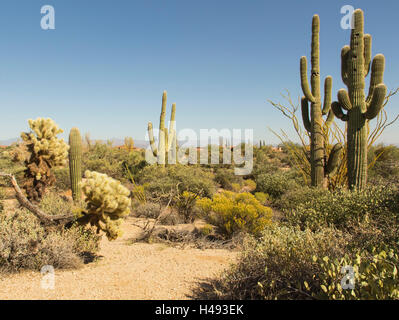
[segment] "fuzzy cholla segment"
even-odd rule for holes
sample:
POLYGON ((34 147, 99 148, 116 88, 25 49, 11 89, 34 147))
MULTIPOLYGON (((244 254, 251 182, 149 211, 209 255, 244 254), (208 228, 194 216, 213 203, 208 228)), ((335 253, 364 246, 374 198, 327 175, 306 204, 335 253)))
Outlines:
POLYGON ((32 145, 32 150, 35 154, 48 162, 52 167, 65 165, 68 154, 69 147, 63 139, 58 139, 57 135, 63 132, 53 120, 49 118, 46 119, 42 118, 38 118, 35 120, 29 120, 28 122, 30 127, 33 132, 29 133, 22 133, 21 138, 27 143, 32 145))
POLYGON ((119 228, 123 218, 129 215, 131 202, 129 196, 131 192, 118 181, 104 174, 96 172, 86 171, 85 174, 85 179, 81 184, 82 189, 86 197, 87 209, 86 215, 88 215, 91 224, 97 226, 97 231, 101 230, 105 232, 109 240, 113 240, 122 234, 121 230, 119 228))

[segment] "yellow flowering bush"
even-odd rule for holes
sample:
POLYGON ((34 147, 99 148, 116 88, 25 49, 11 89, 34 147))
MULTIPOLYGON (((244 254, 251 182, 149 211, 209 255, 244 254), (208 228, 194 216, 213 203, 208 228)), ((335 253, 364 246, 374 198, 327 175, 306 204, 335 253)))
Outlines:
POLYGON ((264 227, 271 224, 272 220, 272 212, 271 208, 265 207, 250 193, 236 193, 228 191, 223 191, 223 192, 215 195, 212 200, 208 198, 202 198, 197 201, 197 205, 203 212, 207 221, 212 224, 218 227, 219 232, 227 236, 231 236, 235 233, 242 231, 247 232, 256 236, 260 234, 264 227))

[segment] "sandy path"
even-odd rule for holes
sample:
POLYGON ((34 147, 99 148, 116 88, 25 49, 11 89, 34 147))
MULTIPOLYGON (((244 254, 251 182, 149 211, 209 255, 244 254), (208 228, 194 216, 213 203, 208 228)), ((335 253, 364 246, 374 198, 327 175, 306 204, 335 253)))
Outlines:
POLYGON ((99 260, 89 264, 78 270, 55 271, 55 290, 43 290, 40 284, 42 278, 40 272, 23 272, 0 279, 0 299, 188 299, 192 289, 196 287, 197 282, 217 274, 227 267, 234 261, 236 253, 227 250, 215 249, 200 250, 196 249, 179 249, 160 244, 131 243, 128 239, 138 233, 138 228, 133 226, 128 218, 123 227, 124 235, 121 239, 111 242, 102 238, 100 255, 104 257, 99 260))

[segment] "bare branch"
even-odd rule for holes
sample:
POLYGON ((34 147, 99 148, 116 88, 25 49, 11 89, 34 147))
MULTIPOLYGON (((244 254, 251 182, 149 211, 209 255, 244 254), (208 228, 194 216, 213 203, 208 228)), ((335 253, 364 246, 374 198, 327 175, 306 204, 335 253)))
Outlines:
POLYGON ((24 195, 21 190, 14 176, 8 173, 0 172, 0 176, 9 178, 14 189, 16 193, 16 197, 21 206, 27 209, 35 215, 42 223, 46 225, 57 224, 66 224, 74 220, 74 214, 66 215, 49 215, 44 212, 39 208, 28 200, 24 195))

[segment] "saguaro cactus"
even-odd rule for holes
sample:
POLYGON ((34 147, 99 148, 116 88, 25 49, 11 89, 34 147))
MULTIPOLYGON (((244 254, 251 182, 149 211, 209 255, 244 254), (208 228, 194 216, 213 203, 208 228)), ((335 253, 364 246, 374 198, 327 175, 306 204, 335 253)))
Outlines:
POLYGON ((69 160, 70 176, 72 195, 74 201, 79 201, 81 198, 81 194, 80 183, 82 176, 81 168, 82 148, 82 141, 79 130, 79 129, 75 127, 70 130, 69 139, 69 147, 70 145, 69 154, 69 160))
POLYGON ((162 98, 162 105, 160 118, 159 133, 158 147, 156 146, 154 138, 153 130, 153 126, 151 122, 148 123, 148 130, 151 148, 154 156, 157 157, 157 163, 164 166, 167 161, 169 152, 176 152, 177 142, 176 138, 175 125, 176 104, 173 102, 172 107, 170 122, 170 126, 169 130, 165 126, 166 105, 167 101, 167 92, 164 90, 162 98))
POLYGON ((364 18, 362 10, 358 9, 353 13, 354 27, 351 32, 351 37, 350 46, 343 46, 341 53, 341 67, 342 79, 349 90, 341 89, 338 93, 338 101, 332 104, 332 109, 335 115, 340 119, 347 122, 347 136, 348 150, 347 154, 348 170, 348 180, 349 188, 354 188, 361 189, 365 187, 367 182, 367 156, 368 134, 368 121, 376 117, 383 107, 387 89, 383 82, 383 77, 385 65, 385 57, 381 54, 376 55, 372 62, 369 92, 367 98, 365 96, 365 78, 368 74, 370 69, 372 39, 369 34, 364 34, 364 18))
POLYGON ((323 187, 326 176, 333 173, 338 165, 342 147, 340 144, 335 145, 330 154, 330 159, 326 160, 325 149, 325 137, 324 132, 331 124, 334 118, 334 114, 331 110, 332 92, 332 76, 326 77, 324 85, 324 102, 322 107, 321 99, 320 80, 319 45, 319 35, 320 23, 318 15, 314 15, 312 23, 311 60, 311 89, 310 89, 307 76, 307 60, 305 56, 301 57, 300 62, 301 85, 304 95, 301 100, 302 113, 303 123, 305 128, 310 134, 311 143, 310 150, 311 180, 312 186, 323 187), (324 115, 328 115, 326 121, 322 121, 324 115), (309 115, 309 101, 310 103, 310 118, 309 115))

